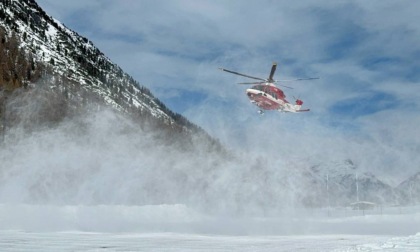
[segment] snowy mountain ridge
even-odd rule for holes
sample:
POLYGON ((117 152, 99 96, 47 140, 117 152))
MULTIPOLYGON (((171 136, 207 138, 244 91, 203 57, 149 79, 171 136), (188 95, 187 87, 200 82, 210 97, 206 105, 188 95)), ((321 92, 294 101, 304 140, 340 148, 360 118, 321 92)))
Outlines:
POLYGON ((35 60, 43 62, 49 66, 56 75, 63 76, 72 81, 79 83, 82 89, 102 97, 105 103, 121 111, 137 110, 143 113, 148 113, 170 125, 181 125, 187 132, 198 128, 181 116, 170 111, 165 105, 152 95, 150 91, 141 85, 108 58, 86 38, 79 35, 45 13, 34 0, 7 0, 1 2, 0 25, 4 27, 9 34, 16 33, 21 39, 21 47, 30 52, 34 55, 35 60))
POLYGON ((305 201, 310 205, 324 205, 329 204, 332 206, 343 206, 358 201, 368 201, 383 205, 396 205, 402 203, 401 196, 402 195, 401 188, 395 188, 385 183, 379 179, 371 172, 361 170, 349 159, 341 161, 327 162, 310 167, 304 174, 302 179, 305 180, 305 185, 311 185, 307 190, 305 201))

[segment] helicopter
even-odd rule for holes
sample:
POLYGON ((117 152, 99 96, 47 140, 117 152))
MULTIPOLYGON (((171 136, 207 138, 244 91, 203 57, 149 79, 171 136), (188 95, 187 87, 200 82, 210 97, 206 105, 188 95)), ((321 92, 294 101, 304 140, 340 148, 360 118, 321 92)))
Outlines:
MULTIPOLYGON (((252 76, 229 70, 222 68, 218 68, 221 70, 229 73, 234 74, 256 80, 258 81, 254 82, 243 82, 237 84, 251 85, 255 85, 250 88, 246 89, 246 93, 251 102, 260 108, 258 111, 259 114, 264 114, 264 110, 276 110, 280 112, 290 112, 294 113, 301 112, 307 112, 311 109, 301 109, 303 101, 298 98, 295 100, 295 104, 291 104, 285 99, 286 97, 283 91, 273 83, 280 82, 312 80, 319 79, 318 77, 306 78, 302 78, 287 80, 274 80, 273 77, 277 67, 277 63, 273 62, 271 70, 268 78, 266 79, 252 76)), ((293 89, 292 87, 282 85, 278 85, 288 88, 293 89)))

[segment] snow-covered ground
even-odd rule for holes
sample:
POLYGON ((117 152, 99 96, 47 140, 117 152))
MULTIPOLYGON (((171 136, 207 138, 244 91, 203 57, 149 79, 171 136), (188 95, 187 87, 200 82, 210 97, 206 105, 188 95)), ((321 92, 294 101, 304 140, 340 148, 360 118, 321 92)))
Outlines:
POLYGON ((362 235, 307 235, 299 236, 295 235, 289 236, 232 236, 167 233, 102 233, 80 232, 28 232, 9 230, 0 232, 0 251, 123 251, 243 251, 274 251, 278 252, 285 251, 357 251, 420 251, 420 234, 410 236, 389 238, 388 236, 362 235))
POLYGON ((0 231, 0 251, 117 251, 278 251, 379 251, 383 250, 390 251, 419 251, 420 245, 420 235, 405 237, 391 238, 380 236, 340 235, 304 236, 229 236, 165 233, 125 233, 121 234, 109 233, 63 232, 43 232, 0 231))
POLYGON ((420 251, 420 213, 413 211, 417 208, 402 208, 398 213, 377 215, 353 215, 346 217, 333 217, 336 213, 335 209, 330 210, 330 216, 322 216, 321 212, 310 214, 301 212, 293 214, 282 213, 282 217, 240 217, 202 214, 183 205, 125 206, 58 206, 13 204, 2 204, 0 208, 0 251, 420 251))

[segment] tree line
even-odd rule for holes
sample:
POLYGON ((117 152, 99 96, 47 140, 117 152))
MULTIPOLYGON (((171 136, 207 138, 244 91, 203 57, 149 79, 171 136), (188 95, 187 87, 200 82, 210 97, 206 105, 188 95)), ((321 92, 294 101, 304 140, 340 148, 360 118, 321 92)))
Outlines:
POLYGON ((42 65, 36 63, 32 55, 19 48, 19 40, 16 34, 12 32, 11 36, 8 36, 3 27, 0 27, 0 91, 12 91, 18 88, 25 87, 31 82, 34 82, 41 77, 42 65))

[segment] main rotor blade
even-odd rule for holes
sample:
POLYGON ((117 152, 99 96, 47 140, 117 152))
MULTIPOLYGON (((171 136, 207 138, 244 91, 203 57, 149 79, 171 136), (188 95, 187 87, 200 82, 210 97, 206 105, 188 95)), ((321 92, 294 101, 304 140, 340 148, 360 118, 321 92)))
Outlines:
POLYGON ((283 85, 278 85, 284 87, 291 89, 293 89, 295 88, 283 85))
MULTIPOLYGON (((251 84, 255 85, 260 84, 267 84, 267 82, 245 82, 241 83, 236 83, 238 84, 247 85, 251 85, 251 84)), ((293 87, 282 85, 277 85, 280 86, 285 87, 290 89, 294 89, 293 87)))
POLYGON ((308 80, 321 79, 318 77, 313 77, 311 78, 300 78, 296 79, 284 80, 274 80, 274 82, 283 82, 298 81, 308 80))
POLYGON ((270 76, 269 74, 268 82, 274 82, 273 77, 276 70, 277 64, 278 63, 274 62, 271 69, 270 76))
POLYGON ((238 75, 249 78, 257 80, 265 81, 267 80, 257 77, 255 77, 247 75, 233 71, 222 68, 219 68, 220 70, 230 73, 238 75))
POLYGON ((239 84, 248 85, 255 84, 253 85, 260 84, 264 84, 267 82, 242 82, 240 83, 236 83, 239 84))

